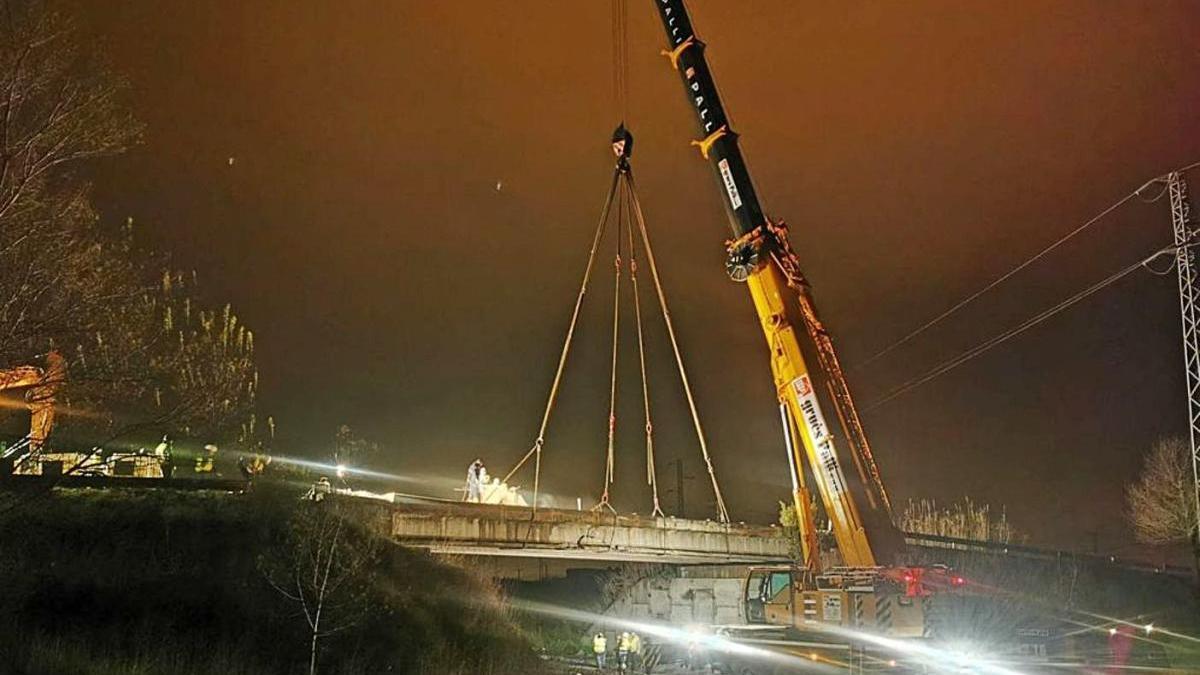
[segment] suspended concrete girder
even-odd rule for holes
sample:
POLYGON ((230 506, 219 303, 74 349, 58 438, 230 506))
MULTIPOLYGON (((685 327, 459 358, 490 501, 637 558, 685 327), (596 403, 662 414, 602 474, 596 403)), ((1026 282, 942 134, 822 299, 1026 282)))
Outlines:
POLYGON ((443 502, 439 503, 398 503, 391 517, 391 535, 398 543, 428 548, 436 552, 467 555, 520 556, 547 558, 677 564, 741 563, 748 564, 779 562, 789 560, 789 542, 779 527, 734 524, 666 517, 625 516, 601 511, 577 511, 520 507, 443 502))

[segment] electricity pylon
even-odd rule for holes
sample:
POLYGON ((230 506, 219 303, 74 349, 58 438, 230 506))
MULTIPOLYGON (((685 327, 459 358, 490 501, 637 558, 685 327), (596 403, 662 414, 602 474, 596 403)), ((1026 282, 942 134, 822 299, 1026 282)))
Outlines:
POLYGON ((1200 298, 1200 274, 1197 270, 1196 255, 1193 247, 1196 230, 1190 218, 1190 210, 1186 183, 1178 171, 1167 175, 1167 181, 1173 225, 1182 327, 1183 350, 1188 412, 1189 447, 1192 461, 1193 477, 1193 497, 1195 501, 1197 523, 1193 541, 1196 552, 1200 556, 1200 449, 1196 446, 1200 436, 1200 307, 1196 306, 1200 298))

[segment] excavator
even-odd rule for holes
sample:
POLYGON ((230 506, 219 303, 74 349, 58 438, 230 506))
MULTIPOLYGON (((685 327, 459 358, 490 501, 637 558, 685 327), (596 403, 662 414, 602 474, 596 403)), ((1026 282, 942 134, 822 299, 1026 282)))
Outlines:
POLYGON ((0 391, 25 389, 24 396, 31 418, 29 435, 11 446, 4 449, 0 456, 10 473, 14 464, 26 455, 41 453, 54 425, 56 394, 66 374, 66 360, 56 351, 51 351, 46 355, 44 367, 29 365, 19 366, 0 371, 0 391))
POLYGON ((168 445, 165 437, 153 453, 135 452, 120 452, 110 453, 48 452, 46 445, 55 424, 58 396, 67 376, 67 362, 58 350, 51 350, 45 356, 44 366, 22 365, 0 371, 0 392, 22 390, 26 408, 30 414, 30 430, 26 436, 9 446, 0 448, 0 476, 13 474, 30 475, 59 475, 68 470, 80 476, 126 476, 142 478, 154 478, 167 477, 163 469, 165 463, 164 450, 168 445))
POLYGON ((893 523, 890 501, 829 332, 820 319, 811 292, 789 238, 788 225, 765 215, 707 61, 705 43, 697 36, 684 0, 653 0, 667 37, 667 49, 663 53, 678 73, 698 125, 700 138, 692 142, 713 169, 733 236, 727 242, 726 270, 733 280, 747 285, 769 350, 800 535, 801 565, 752 569, 745 583, 745 609, 748 622, 781 626, 810 633, 861 631, 892 638, 921 638, 930 635, 932 597, 964 582, 944 567, 923 568, 903 565, 904 536, 893 523), (829 523, 839 561, 829 565, 823 560, 816 520, 814 492, 829 523), (841 436, 829 423, 821 397, 831 402, 841 436), (794 317, 798 319, 809 342, 803 349, 794 317), (816 360, 817 372, 810 371, 805 351, 816 360), (846 468, 843 456, 851 457, 852 467, 846 468))

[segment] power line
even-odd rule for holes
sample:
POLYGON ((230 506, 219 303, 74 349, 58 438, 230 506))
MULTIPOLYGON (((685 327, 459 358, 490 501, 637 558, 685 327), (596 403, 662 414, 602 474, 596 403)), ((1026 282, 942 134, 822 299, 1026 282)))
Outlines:
MULTIPOLYGON (((969 304, 1081 233, 1135 197, 1141 197, 1142 192, 1150 185, 1167 180, 1165 174, 1148 181, 1138 188, 1103 210, 1012 269, 996 278, 975 292, 963 298, 948 309, 932 318, 904 336, 855 366, 855 370, 864 367, 878 360, 954 314, 969 304)), ((1200 166, 1200 162, 1195 162, 1177 170, 1181 173, 1200 166)), ((1149 201, 1154 201, 1161 197, 1161 192, 1149 201)))
POLYGON ((925 373, 909 380, 890 391, 881 398, 865 408, 866 412, 872 410, 894 399, 977 357, 1012 338, 1017 336, 1116 282, 1140 268, 1144 267, 1150 269, 1149 264, 1162 255, 1174 253, 1178 250, 1174 245, 1157 250, 1150 255, 1135 262, 1094 284, 997 335, 939 364, 925 373))

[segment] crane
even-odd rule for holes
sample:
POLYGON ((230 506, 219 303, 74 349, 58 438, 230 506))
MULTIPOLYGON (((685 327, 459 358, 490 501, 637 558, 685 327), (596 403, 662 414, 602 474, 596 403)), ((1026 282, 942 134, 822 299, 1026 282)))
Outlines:
POLYGON ((764 213, 705 56, 705 44, 697 36, 683 0, 654 0, 668 38, 670 61, 680 76, 703 137, 693 142, 715 170, 732 233, 726 265, 730 278, 747 284, 771 354, 771 365, 784 427, 795 505, 802 524, 805 566, 819 572, 809 488, 803 467, 808 464, 844 564, 858 568, 893 563, 903 544, 902 535, 891 522, 890 503, 829 333, 820 319, 809 286, 802 274, 784 222, 770 219, 764 213), (846 471, 817 394, 822 384, 828 392, 856 470, 846 471), (823 377, 818 378, 809 370, 785 300, 787 295, 796 295, 801 322, 812 344, 823 377))
POLYGON ((904 537, 892 522, 890 502, 832 340, 820 318, 783 221, 768 217, 761 205, 706 57, 706 46, 696 34, 684 0, 653 0, 667 37, 668 49, 663 52, 679 75, 702 137, 692 142, 713 168, 732 235, 727 244, 726 270, 733 280, 746 283, 766 341, 784 434, 795 509, 798 516, 803 567, 796 576, 790 567, 752 569, 746 581, 746 612, 748 621, 803 628, 820 624, 871 628, 892 636, 923 637, 930 633, 924 605, 931 592, 965 583, 942 566, 923 568, 903 566, 904 537), (819 497, 843 564, 823 570, 812 502, 813 492, 819 497), (798 315, 819 371, 810 371, 793 318, 798 315), (831 401, 842 435, 837 438, 823 411, 820 391, 831 401), (841 447, 852 457, 853 470, 845 469, 841 447))

